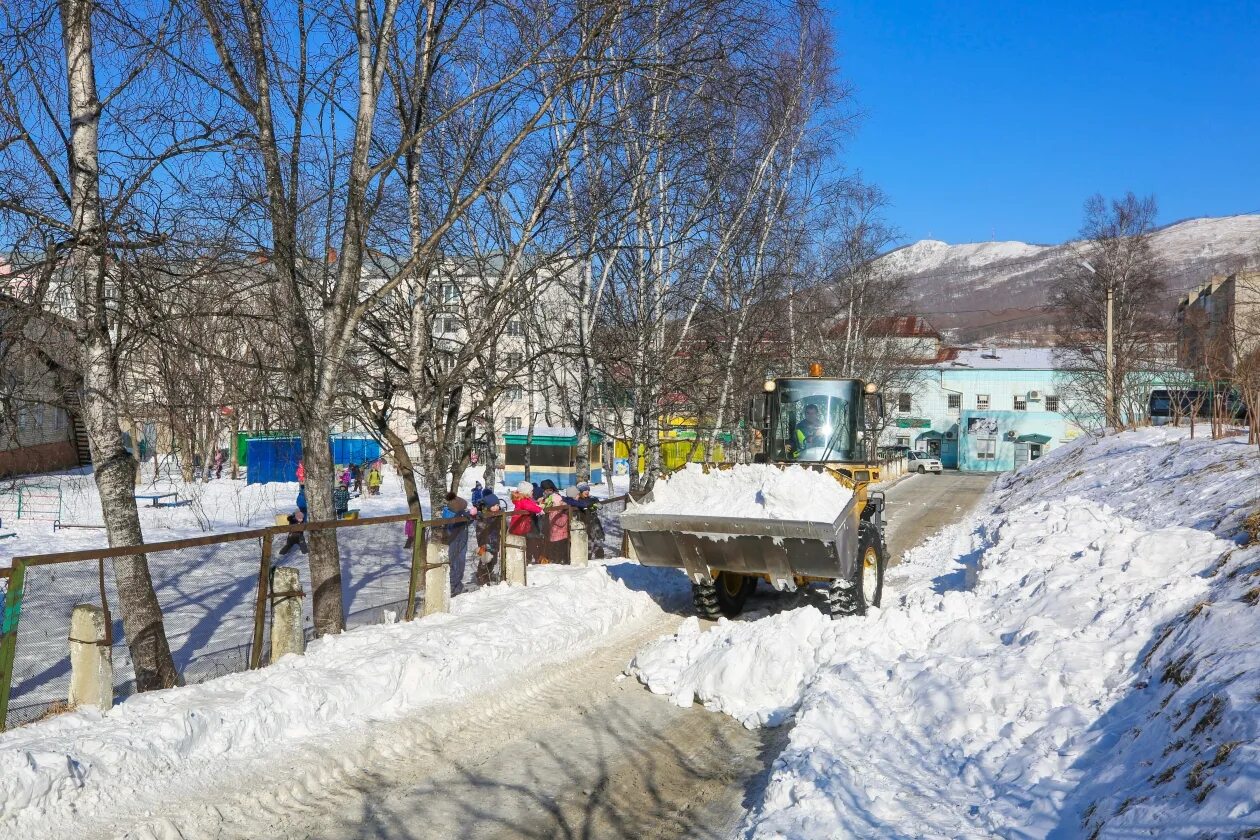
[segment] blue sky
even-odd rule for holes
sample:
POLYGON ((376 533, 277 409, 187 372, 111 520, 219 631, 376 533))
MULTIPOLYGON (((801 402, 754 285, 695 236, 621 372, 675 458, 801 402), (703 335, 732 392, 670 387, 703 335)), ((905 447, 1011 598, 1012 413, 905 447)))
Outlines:
POLYGON ((841 157, 886 191, 893 205, 887 215, 909 241, 930 237, 956 243, 997 239, 1058 243, 1079 230, 1083 200, 1090 194, 1154 193, 1159 200, 1161 224, 1192 216, 1260 212, 1260 0, 1048 2, 885 0, 825 0, 831 9, 842 76, 855 87, 862 120, 841 157))

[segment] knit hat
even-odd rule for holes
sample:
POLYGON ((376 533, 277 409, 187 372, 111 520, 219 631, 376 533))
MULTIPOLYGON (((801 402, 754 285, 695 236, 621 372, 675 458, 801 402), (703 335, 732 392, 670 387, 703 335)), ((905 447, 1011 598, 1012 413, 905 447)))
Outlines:
POLYGON ((550 479, 544 479, 540 485, 541 489, 545 491, 549 490, 554 491, 558 491, 558 488, 554 482, 550 479))
POLYGON ((591 484, 583 482, 578 484, 576 489, 580 492, 589 492, 591 489, 591 484))
POLYGON ((483 510, 488 510, 501 503, 500 499, 493 492, 488 492, 482 497, 481 506, 483 510))
POLYGON ((456 496, 448 501, 448 505, 452 511, 458 513, 464 511, 468 506, 468 502, 461 497, 456 496))
POLYGON ((534 488, 530 482, 526 481, 521 481, 516 485, 515 490, 517 492, 524 495, 532 496, 534 488))
POLYGON ((577 486, 568 486, 564 492, 564 496, 571 498, 577 498, 580 492, 577 486))

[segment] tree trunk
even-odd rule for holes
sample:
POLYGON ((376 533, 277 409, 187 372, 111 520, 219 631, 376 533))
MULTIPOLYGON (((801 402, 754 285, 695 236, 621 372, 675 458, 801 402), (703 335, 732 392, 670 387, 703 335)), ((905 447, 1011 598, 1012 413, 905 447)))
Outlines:
MULTIPOLYGON (((344 615, 341 573, 337 535, 335 530, 308 531, 309 555, 309 567, 313 591, 312 614, 316 636, 339 633, 344 629, 344 615)), ((302 426, 303 459, 306 472, 305 494, 308 506, 308 517, 310 522, 327 522, 337 518, 332 496, 334 481, 334 467, 329 437, 329 425, 320 415, 304 418, 302 426)))
MULTIPOLYGON (((75 235, 70 257, 79 287, 80 320, 85 324, 83 365, 84 377, 83 413, 109 545, 128 546, 144 543, 134 495, 137 462, 123 444, 122 415, 118 401, 118 375, 105 304, 105 242, 99 186, 98 126, 101 109, 95 82, 91 0, 61 0, 60 13, 67 66, 68 98, 71 136, 70 155, 72 229, 75 235)), ((138 691, 173 687, 178 681, 145 554, 115 559, 113 564, 124 631, 132 659, 138 691)))
POLYGON ((483 475, 483 482, 488 490, 493 490, 496 484, 497 456, 497 437, 494 430, 494 423, 493 414, 488 417, 488 437, 483 475))
POLYGON ((388 422, 382 421, 378 427, 394 452, 396 466, 402 479, 405 494, 410 512, 417 515, 422 513, 414 472, 414 465, 406 448, 403 439, 389 427, 388 422))

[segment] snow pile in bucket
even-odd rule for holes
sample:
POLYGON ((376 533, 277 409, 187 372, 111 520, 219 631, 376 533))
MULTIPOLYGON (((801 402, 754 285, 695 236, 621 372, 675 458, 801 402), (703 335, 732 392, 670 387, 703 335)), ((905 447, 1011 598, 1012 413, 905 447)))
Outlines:
MULTIPOLYGON (((0 734, 0 837, 64 837, 76 835, 84 821, 125 819, 127 814, 223 788, 240 768, 257 762, 282 760, 286 749, 310 743, 333 744, 352 740, 373 724, 404 718, 490 690, 539 667, 568 660, 660 613, 649 595, 614 580, 602 566, 583 569, 544 567, 530 570, 530 587, 491 586, 452 600, 453 614, 431 616, 413 622, 372 626, 311 642, 305 656, 289 656, 262 670, 226 676, 203 684, 135 696, 105 714, 86 708, 0 734)), ((308 783, 302 776, 327 772, 328 767, 295 767, 291 780, 295 790, 308 783)))
POLYGON ((971 837, 1195 836, 1260 827, 1260 644, 1253 629, 1260 590, 1260 547, 1239 548, 1241 515, 1260 504, 1260 458, 1240 440, 1192 441, 1165 430, 1147 430, 1065 448, 1048 461, 1003 480, 972 520, 953 526, 918 548, 888 574, 883 610, 830 624, 810 607, 751 622, 721 622, 707 634, 689 626, 639 652, 631 670, 653 690, 683 704, 695 698, 750 725, 778 723, 796 712, 790 739, 746 828, 757 838, 861 836, 971 837), (1149 478, 1197 465, 1173 486, 1149 478))
POLYGON ((645 503, 631 508, 632 512, 695 516, 716 516, 820 522, 833 523, 851 498, 852 492, 828 474, 794 465, 781 468, 771 465, 736 465, 728 469, 712 469, 706 473, 700 464, 688 464, 682 469, 655 483, 650 499, 645 503))

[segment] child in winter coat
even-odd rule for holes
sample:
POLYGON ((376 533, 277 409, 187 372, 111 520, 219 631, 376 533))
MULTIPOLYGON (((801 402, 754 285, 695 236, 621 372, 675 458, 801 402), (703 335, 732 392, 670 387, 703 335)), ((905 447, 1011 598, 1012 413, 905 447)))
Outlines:
POLYGON ((586 527, 591 556, 603 559, 605 553, 604 546, 605 536, 601 520, 598 513, 600 506, 599 500, 591 496, 591 488, 589 484, 583 483, 566 491, 565 503, 576 509, 575 515, 581 518, 586 527))
MULTIPOLYGON (((468 547, 469 522, 460 522, 445 526, 446 540, 448 547, 448 561, 450 565, 451 596, 462 594, 468 547)), ((467 516, 476 517, 477 511, 476 507, 469 508, 467 501, 452 493, 447 495, 447 501, 441 512, 442 519, 453 519, 467 516)))
POLYGON ((382 477, 380 471, 377 467, 373 467, 368 473, 367 482, 368 489, 371 496, 379 495, 379 491, 382 483, 382 477))
POLYGON ((500 534, 501 520, 497 515, 502 509, 501 502, 493 492, 487 492, 481 496, 479 508, 480 512, 477 524, 478 564, 476 574, 479 585, 486 585, 492 582, 495 566, 500 550, 500 534))
MULTIPOLYGON (((287 534, 285 543, 278 553, 283 556, 296 546, 304 554, 309 553, 304 531, 296 531, 287 534)), ((298 509, 287 516, 287 522, 291 525, 303 524, 305 520, 305 509, 298 509)))
POLYGON ((306 476, 306 469, 305 471, 304 461, 299 461, 296 470, 296 477, 297 481, 300 485, 304 485, 306 476))
POLYGON ((569 521, 570 509, 553 483, 545 482, 551 486, 545 488, 542 503, 545 518, 544 536, 546 540, 546 557, 549 562, 568 564, 569 532, 569 521))
POLYGON ((511 491, 512 511, 509 526, 509 534, 526 537, 526 561, 538 561, 542 559, 544 542, 535 532, 535 518, 542 514, 542 509, 533 498, 533 487, 530 482, 522 481, 511 491))

